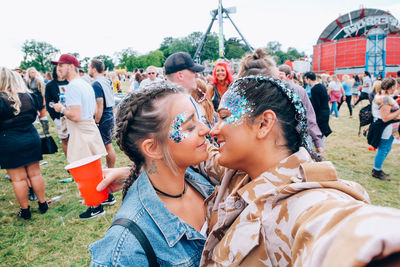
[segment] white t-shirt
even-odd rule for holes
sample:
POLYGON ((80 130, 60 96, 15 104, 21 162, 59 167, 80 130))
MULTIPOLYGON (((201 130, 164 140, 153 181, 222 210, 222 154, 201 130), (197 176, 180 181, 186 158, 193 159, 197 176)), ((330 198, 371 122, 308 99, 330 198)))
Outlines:
POLYGON ((81 120, 87 120, 93 117, 95 112, 96 106, 95 96, 94 91, 90 84, 80 78, 71 80, 67 86, 66 84, 66 93, 65 91, 66 104, 68 108, 71 106, 77 105, 81 106, 82 111, 82 115, 81 120))
POLYGON ((363 86, 361 91, 369 94, 371 92, 372 84, 371 78, 369 76, 365 76, 364 78, 363 76, 363 86), (363 87, 367 85, 368 85, 367 87, 363 87))
POLYGON ((341 89, 341 84, 339 82, 331 81, 328 86, 329 87, 330 87, 332 91, 340 91, 341 89))

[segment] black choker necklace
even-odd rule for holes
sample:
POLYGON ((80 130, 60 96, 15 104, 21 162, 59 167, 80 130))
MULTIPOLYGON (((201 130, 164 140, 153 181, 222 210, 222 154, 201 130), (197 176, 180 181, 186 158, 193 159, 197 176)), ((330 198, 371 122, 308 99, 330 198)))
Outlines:
POLYGON ((158 193, 166 197, 175 198, 179 198, 183 196, 185 194, 186 190, 186 183, 185 181, 184 186, 183 192, 177 195, 171 195, 164 192, 158 189, 153 185, 153 187, 157 193, 158 193))

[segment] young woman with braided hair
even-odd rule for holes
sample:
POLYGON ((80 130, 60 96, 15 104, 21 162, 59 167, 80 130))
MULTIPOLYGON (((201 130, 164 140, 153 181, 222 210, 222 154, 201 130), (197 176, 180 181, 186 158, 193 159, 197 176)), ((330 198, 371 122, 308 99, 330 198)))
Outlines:
MULTIPOLYGON (((206 148, 206 135, 210 130, 196 117, 194 107, 187 94, 177 85, 165 82, 151 84, 146 90, 134 92, 120 104, 117 116, 116 127, 116 141, 120 148, 134 163, 134 167, 124 185, 123 192, 124 199, 122 205, 114 219, 126 218, 135 222, 145 234, 155 252, 158 264, 170 266, 198 266, 205 239, 205 215, 203 202, 215 189, 205 178, 191 170, 187 170, 189 166, 194 165, 206 160, 208 155, 206 148)), ((93 266, 147 266, 149 263, 144 250, 136 238, 128 229, 121 226, 114 226, 108 230, 105 237, 90 246, 93 266)))

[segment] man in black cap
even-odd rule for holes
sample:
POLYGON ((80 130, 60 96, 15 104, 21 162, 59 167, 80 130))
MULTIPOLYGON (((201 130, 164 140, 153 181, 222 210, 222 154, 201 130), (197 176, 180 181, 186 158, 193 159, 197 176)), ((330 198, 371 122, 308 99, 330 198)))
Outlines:
POLYGON ((196 79, 198 76, 198 72, 204 71, 204 66, 195 63, 189 54, 185 52, 176 52, 168 57, 165 62, 164 65, 165 72, 167 79, 171 82, 178 84, 184 88, 188 90, 188 92, 197 88, 196 79))

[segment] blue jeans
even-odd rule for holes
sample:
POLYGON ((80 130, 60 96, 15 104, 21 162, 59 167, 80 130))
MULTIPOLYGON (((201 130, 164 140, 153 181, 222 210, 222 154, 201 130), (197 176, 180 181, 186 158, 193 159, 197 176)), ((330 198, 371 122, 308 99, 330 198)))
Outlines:
POLYGON ((335 100, 333 103, 332 101, 330 113, 331 115, 333 110, 335 113, 335 117, 338 118, 338 112, 337 103, 335 100))
POLYGON ((389 139, 381 139, 376 155, 374 161, 374 169, 378 171, 382 170, 382 166, 384 161, 389 153, 392 147, 392 144, 394 140, 394 137, 391 135, 389 139))

